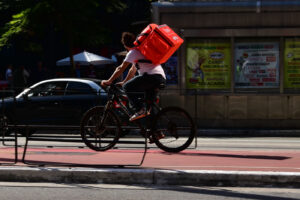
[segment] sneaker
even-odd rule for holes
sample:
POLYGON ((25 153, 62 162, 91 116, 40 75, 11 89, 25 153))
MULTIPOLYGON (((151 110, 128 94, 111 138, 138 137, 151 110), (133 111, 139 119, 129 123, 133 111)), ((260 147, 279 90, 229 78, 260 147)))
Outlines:
POLYGON ((147 112, 145 108, 142 108, 142 109, 134 114, 129 120, 130 121, 132 121, 143 118, 144 117, 145 117, 151 113, 149 112, 147 112))
POLYGON ((165 137, 165 135, 161 132, 163 131, 159 131, 153 134, 149 137, 149 142, 150 144, 154 143, 155 139, 158 140, 159 140, 165 137))

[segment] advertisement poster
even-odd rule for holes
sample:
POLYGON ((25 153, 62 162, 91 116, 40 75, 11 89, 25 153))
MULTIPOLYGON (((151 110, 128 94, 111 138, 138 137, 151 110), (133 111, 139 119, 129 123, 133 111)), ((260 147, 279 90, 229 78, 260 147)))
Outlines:
POLYGON ((166 76, 166 84, 169 85, 177 85, 178 83, 178 71, 177 73, 178 65, 178 60, 177 56, 173 56, 169 58, 167 62, 162 65, 166 76))
POLYGON ((235 46, 235 86, 239 88, 274 88, 279 87, 279 44, 275 42, 271 43, 237 43, 235 46))
POLYGON ((187 48, 187 57, 186 70, 186 89, 230 89, 231 81, 230 74, 231 76, 231 47, 230 42, 195 42, 193 43, 188 43, 187 48))
POLYGON ((300 88, 300 40, 286 40, 285 44, 284 57, 284 87, 287 88, 300 88))

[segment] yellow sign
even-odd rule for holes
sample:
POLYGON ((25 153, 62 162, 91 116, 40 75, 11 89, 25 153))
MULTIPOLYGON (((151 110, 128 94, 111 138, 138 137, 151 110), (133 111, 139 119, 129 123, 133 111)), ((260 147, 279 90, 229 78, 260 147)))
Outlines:
POLYGON ((217 42, 210 43, 204 42, 187 43, 186 80, 186 89, 230 89, 231 81, 231 46, 229 41, 228 43, 222 42, 217 42))
POLYGON ((285 41, 284 61, 284 87, 287 88, 300 88, 300 40, 294 40, 290 39, 285 41))

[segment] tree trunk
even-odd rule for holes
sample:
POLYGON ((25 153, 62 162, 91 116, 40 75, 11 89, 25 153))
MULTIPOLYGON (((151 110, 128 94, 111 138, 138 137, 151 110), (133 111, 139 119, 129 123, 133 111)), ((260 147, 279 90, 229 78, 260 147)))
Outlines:
POLYGON ((69 41, 69 52, 70 56, 71 72, 71 76, 75 77, 76 73, 75 75, 75 69, 76 71, 75 66, 74 59, 72 49, 73 51, 73 41, 71 36, 70 34, 69 41))

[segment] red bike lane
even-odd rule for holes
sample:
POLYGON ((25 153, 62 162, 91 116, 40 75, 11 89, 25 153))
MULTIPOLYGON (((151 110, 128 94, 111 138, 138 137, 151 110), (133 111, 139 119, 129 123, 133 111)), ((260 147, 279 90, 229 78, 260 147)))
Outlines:
MULTIPOLYGON (((63 165, 72 167, 74 165, 86 165, 90 167, 97 166, 97 167, 116 166, 128 166, 135 165, 140 168, 179 170, 204 170, 247 171, 262 171, 285 172, 300 172, 300 151, 286 150, 264 150, 245 150, 241 151, 227 150, 186 150, 179 153, 169 153, 159 150, 153 149, 147 150, 146 156, 142 165, 138 166, 142 160, 143 156, 143 149, 115 149, 104 152, 98 152, 85 148, 28 148, 25 159, 26 164, 21 163, 23 152, 19 150, 18 157, 19 161, 16 165, 43 165, 58 166, 63 165)), ((14 162, 14 148, 0 148, 0 162, 14 162)))

